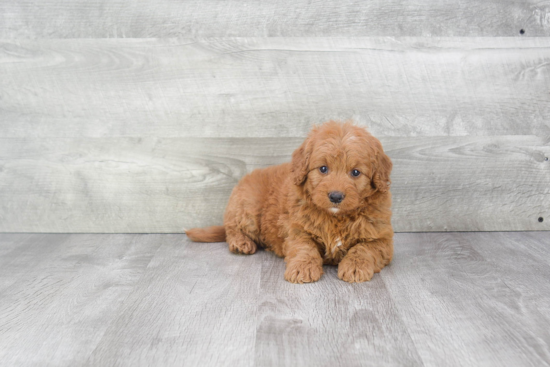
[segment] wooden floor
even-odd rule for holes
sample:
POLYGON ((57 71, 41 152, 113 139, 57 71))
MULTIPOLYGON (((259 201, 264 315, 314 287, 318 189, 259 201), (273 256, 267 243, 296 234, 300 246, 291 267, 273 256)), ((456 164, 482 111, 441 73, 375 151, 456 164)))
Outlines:
POLYGON ((550 241, 548 232, 494 233, 402 233, 396 235, 394 262, 366 284, 347 284, 337 279, 335 267, 327 267, 320 282, 307 285, 292 285, 283 280, 284 261, 263 250, 252 256, 232 255, 224 244, 194 244, 181 234, 146 235, 142 234, 0 234, 0 359, 2 366, 77 366, 371 366, 537 366, 550 365, 550 241))

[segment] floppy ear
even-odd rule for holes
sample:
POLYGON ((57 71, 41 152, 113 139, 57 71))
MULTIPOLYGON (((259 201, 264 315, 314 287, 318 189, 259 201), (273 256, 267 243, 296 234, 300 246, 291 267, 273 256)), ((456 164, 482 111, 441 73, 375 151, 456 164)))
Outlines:
POLYGON ((291 164, 291 172, 294 184, 297 185, 302 185, 306 180, 309 169, 309 162, 311 153, 311 149, 310 138, 307 138, 304 142, 300 147, 293 152, 291 164))
POLYGON ((373 183, 376 189, 381 192, 387 192, 389 189, 391 183, 390 176, 393 164, 391 160, 384 152, 380 144, 380 150, 379 148, 376 154, 376 160, 374 173, 373 178, 373 183))

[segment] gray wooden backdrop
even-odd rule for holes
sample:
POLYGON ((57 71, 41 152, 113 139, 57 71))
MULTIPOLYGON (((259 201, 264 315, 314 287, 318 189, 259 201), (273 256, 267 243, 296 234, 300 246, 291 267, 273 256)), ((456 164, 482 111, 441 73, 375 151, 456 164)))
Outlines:
POLYGON ((320 2, 280 0, 269 3, 249 0, 171 1, 0 0, 0 232, 180 232, 191 226, 219 224, 230 192, 241 176, 258 167, 285 162, 313 124, 332 119, 353 119, 379 137, 393 161, 394 228, 398 231, 550 230, 550 1, 520 1, 503 0, 446 2, 393 0, 320 2))

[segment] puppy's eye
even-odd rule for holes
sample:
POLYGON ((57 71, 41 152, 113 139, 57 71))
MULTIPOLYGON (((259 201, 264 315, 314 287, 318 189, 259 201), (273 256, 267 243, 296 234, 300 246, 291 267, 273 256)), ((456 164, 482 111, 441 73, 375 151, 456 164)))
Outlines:
POLYGON ((359 171, 356 169, 355 169, 351 171, 352 176, 356 177, 360 175, 361 174, 360 171, 359 171))
POLYGON ((321 166, 319 169, 320 172, 324 174, 328 172, 328 167, 326 166, 321 166))

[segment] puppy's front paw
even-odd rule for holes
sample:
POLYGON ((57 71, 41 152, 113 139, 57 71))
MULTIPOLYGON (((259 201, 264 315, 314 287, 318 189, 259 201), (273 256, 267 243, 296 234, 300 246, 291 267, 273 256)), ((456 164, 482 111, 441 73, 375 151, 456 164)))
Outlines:
POLYGON ((368 281, 373 277, 374 272, 374 268, 373 264, 366 260, 360 257, 352 256, 354 257, 344 257, 338 266, 338 277, 342 280, 352 283, 356 282, 356 283, 368 281))
POLYGON ((292 283, 298 283, 300 284, 313 282, 318 281, 323 273, 322 265, 317 262, 313 260, 309 261, 299 260, 291 260, 287 262, 286 270, 284 276, 286 280, 292 283))

